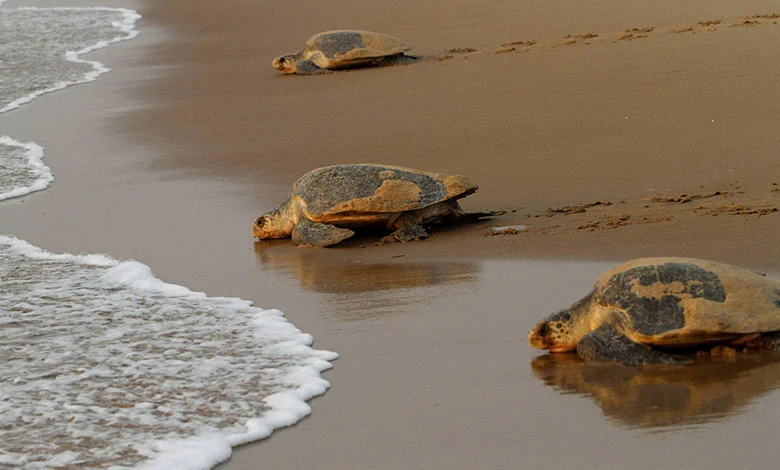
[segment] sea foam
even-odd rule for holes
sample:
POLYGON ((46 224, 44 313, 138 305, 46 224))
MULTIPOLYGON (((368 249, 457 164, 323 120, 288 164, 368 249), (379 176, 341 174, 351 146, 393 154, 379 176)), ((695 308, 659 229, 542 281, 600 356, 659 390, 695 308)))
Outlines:
POLYGON ((43 162, 43 148, 35 143, 22 143, 14 140, 7 136, 0 136, 0 186, 0 200, 8 199, 25 195, 35 191, 46 189, 54 179, 52 172, 43 162))
POLYGON ((119 262, 105 255, 53 254, 10 236, 0 236, 0 278, 4 279, 0 299, 0 413, 4 417, 0 433, 0 466, 16 466, 33 469, 72 465, 82 468, 207 469, 229 457, 233 446, 266 437, 276 428, 293 424, 311 411, 305 400, 325 392, 329 385, 320 375, 338 355, 310 348, 313 339, 287 322, 281 311, 256 308, 249 302, 235 298, 213 297, 156 279, 148 266, 134 261, 119 262))

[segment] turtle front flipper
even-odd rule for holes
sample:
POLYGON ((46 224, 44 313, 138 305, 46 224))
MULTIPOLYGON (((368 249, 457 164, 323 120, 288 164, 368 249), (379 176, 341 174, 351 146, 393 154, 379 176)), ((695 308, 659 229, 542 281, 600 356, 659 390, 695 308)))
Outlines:
POLYGON ((306 60, 297 62, 295 68, 296 74, 311 74, 320 73, 324 71, 311 60, 306 60))
POLYGON ((352 230, 341 228, 331 225, 313 222, 307 219, 301 219, 296 225, 292 233, 292 240, 295 245, 300 246, 307 246, 324 247, 334 245, 354 235, 352 230))
POLYGON ((379 60, 377 64, 383 66, 404 65, 414 63, 420 60, 420 58, 416 56, 407 55, 403 53, 393 55, 384 57, 379 60))
POLYGON ((584 359, 607 360, 617 361, 623 364, 632 366, 654 364, 681 364, 691 361, 686 358, 664 353, 654 350, 647 346, 634 342, 618 331, 611 325, 604 325, 584 336, 577 345, 577 354, 584 359))

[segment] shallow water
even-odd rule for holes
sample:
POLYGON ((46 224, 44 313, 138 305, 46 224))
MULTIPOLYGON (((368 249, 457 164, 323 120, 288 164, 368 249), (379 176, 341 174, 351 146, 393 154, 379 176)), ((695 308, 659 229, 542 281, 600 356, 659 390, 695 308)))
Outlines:
POLYGON ((129 261, 120 263, 103 256, 54 255, 10 237, 0 237, 0 276, 4 282, 0 298, 3 364, 1 413, 4 417, 2 463, 40 469, 74 464, 84 469, 136 464, 181 445, 156 443, 195 435, 201 440, 196 462, 216 461, 230 445, 267 434, 280 423, 275 414, 286 414, 285 420, 294 422, 309 410, 302 401, 326 391, 328 384, 319 376, 336 354, 310 349, 312 338, 285 321, 280 311, 258 309, 239 299, 209 297, 156 279, 145 264, 129 261))

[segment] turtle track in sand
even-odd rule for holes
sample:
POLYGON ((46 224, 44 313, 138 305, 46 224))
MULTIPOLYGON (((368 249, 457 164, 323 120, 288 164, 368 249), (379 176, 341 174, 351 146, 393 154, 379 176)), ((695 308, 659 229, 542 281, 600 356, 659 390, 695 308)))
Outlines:
POLYGON ((769 217, 780 217, 780 183, 772 183, 769 188, 745 189, 739 183, 731 183, 712 188, 700 187, 695 191, 682 192, 669 190, 655 191, 648 197, 629 199, 591 201, 586 203, 579 202, 537 210, 507 209, 502 227, 486 226, 479 227, 483 236, 528 234, 533 235, 557 235, 576 232, 598 232, 625 228, 631 226, 652 224, 671 225, 706 217, 723 217, 755 221, 769 217))
POLYGON ((451 48, 441 55, 424 57, 424 59, 437 61, 464 60, 482 56, 487 56, 512 53, 516 54, 539 49, 552 49, 579 45, 608 44, 645 39, 660 35, 709 33, 737 27, 749 28, 776 25, 780 24, 780 13, 765 13, 728 19, 714 18, 699 21, 691 25, 665 27, 647 26, 632 27, 621 30, 604 33, 591 32, 566 35, 562 38, 556 40, 538 41, 534 39, 515 40, 506 42, 493 48, 485 49, 479 49, 471 47, 463 47, 451 48))
POLYGON ((576 231, 592 232, 617 229, 633 225, 654 224, 676 224, 681 217, 693 215, 699 217, 737 216, 755 218, 780 216, 780 186, 775 182, 770 188, 747 190, 735 182, 716 189, 699 188, 696 192, 677 193, 659 192, 649 197, 640 199, 611 201, 607 200, 553 207, 534 213, 526 213, 524 218, 519 221, 529 227, 524 232, 530 233, 551 234, 576 231))

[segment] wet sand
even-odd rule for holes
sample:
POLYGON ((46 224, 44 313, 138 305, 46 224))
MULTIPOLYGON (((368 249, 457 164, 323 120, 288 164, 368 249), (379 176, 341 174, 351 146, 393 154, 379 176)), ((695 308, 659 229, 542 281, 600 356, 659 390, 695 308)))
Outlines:
POLYGON ((103 252, 148 263, 161 279, 214 295, 237 296, 283 310, 296 326, 315 336, 316 346, 342 354, 326 377, 334 388, 313 403, 313 416, 263 442, 239 448, 224 468, 399 468, 612 467, 653 468, 676 465, 692 468, 771 465, 777 460, 770 444, 778 420, 774 362, 737 358, 738 374, 729 360, 714 359, 673 377, 626 377, 621 387, 598 378, 616 373, 544 356, 526 346, 526 331, 541 317, 584 296, 599 273, 620 260, 644 255, 695 256, 777 273, 780 265, 780 190, 780 114, 780 59, 772 46, 780 41, 780 19, 752 16, 776 13, 774 2, 688 2, 685 6, 632 3, 537 5, 427 1, 378 6, 349 2, 287 6, 244 0, 119 4, 144 14, 136 40, 91 54, 114 70, 93 83, 49 95, 0 118, 2 133, 43 145, 56 179, 51 189, 0 205, 0 229, 51 251, 103 252), (297 176, 316 166, 350 162, 388 163, 467 175, 480 184, 480 191, 462 202, 467 210, 508 210, 494 221, 436 231, 428 242, 376 247, 370 238, 328 250, 296 249, 287 241, 252 243, 249 227, 253 218, 283 200, 297 176), (269 66, 273 56, 296 49, 315 31, 346 27, 376 30, 399 36, 427 60, 414 65, 307 77, 281 76, 269 66), (490 226, 525 224, 530 230, 514 235, 484 236, 490 226), (643 408, 659 411, 655 416, 638 416, 643 408))

